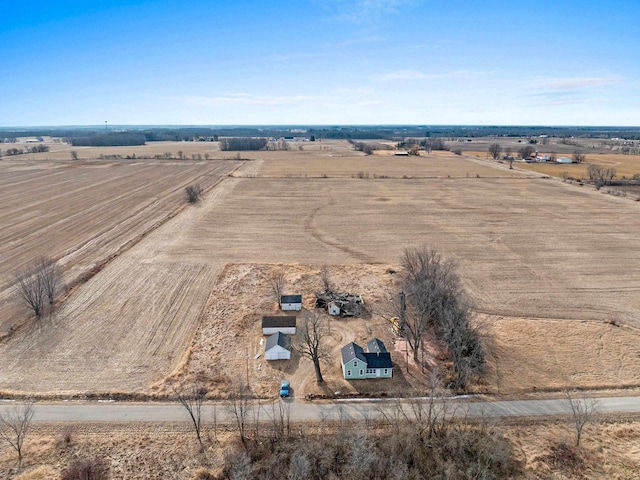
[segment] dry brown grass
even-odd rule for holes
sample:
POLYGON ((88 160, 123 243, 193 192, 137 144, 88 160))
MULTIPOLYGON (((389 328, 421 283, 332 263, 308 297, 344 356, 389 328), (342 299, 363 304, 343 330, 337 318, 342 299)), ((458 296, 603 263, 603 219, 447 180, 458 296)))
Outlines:
MULTIPOLYGON (((14 473, 15 457, 4 445, 0 446, 0 475, 8 480, 42 480, 57 479, 62 471, 76 458, 100 457, 107 460, 112 477, 139 480, 173 478, 177 480, 190 480, 199 472, 205 470, 219 475, 225 452, 237 444, 237 434, 219 428, 214 438, 211 421, 205 427, 206 457, 197 453, 197 442, 186 424, 87 424, 77 425, 71 445, 60 445, 57 439, 64 426, 59 424, 39 425, 31 432, 25 444, 24 468, 20 476, 14 473)), ((640 423, 632 420, 611 420, 601 423, 588 424, 584 431, 583 446, 575 451, 581 461, 579 468, 553 463, 551 454, 555 446, 565 443, 570 446, 573 442, 573 433, 564 419, 536 424, 528 423, 497 427, 513 445, 515 455, 525 466, 525 479, 557 478, 578 479, 636 479, 640 466, 640 423)), ((295 432, 303 431, 307 434, 318 433, 318 427, 311 425, 296 425, 295 432)))
MULTIPOLYGON (((158 384, 151 390, 158 394, 169 393, 173 382, 192 382, 198 380, 206 385, 211 397, 223 397, 228 394, 230 381, 239 376, 243 379, 248 375, 252 393, 261 398, 276 398, 281 379, 289 379, 296 397, 301 398, 309 394, 382 394, 406 396, 416 392, 424 392, 428 370, 423 375, 412 361, 410 371, 406 373, 404 343, 392 337, 390 325, 379 313, 384 294, 393 284, 394 277, 385 265, 329 266, 330 277, 337 290, 361 294, 370 312, 362 318, 334 318, 320 310, 329 327, 329 335, 323 340, 332 352, 328 362, 321 364, 325 385, 317 386, 311 361, 294 351, 290 361, 264 361, 264 345, 266 340, 261 331, 261 315, 278 315, 277 306, 269 290, 269 277, 281 268, 286 272, 286 292, 303 294, 304 310, 314 310, 315 292, 321 291, 320 266, 290 265, 252 265, 242 264, 227 266, 219 278, 191 348, 187 361, 179 367, 166 384, 158 384), (396 366, 393 379, 348 382, 343 379, 340 361, 340 349, 349 342, 354 341, 364 347, 373 336, 382 339, 392 353, 396 366)), ((425 361, 437 362, 427 354, 425 361)))
POLYGON ((482 382, 482 387, 501 394, 513 394, 546 390, 559 390, 570 387, 591 388, 614 388, 637 387, 640 382, 640 329, 604 322, 551 320, 547 319, 498 317, 481 315, 478 320, 491 343, 487 374, 482 382))

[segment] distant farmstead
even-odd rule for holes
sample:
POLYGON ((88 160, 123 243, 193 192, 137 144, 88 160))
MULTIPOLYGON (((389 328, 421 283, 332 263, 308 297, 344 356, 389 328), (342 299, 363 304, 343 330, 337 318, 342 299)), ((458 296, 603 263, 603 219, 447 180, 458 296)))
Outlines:
POLYGON ((375 338, 367 343, 368 352, 364 352, 364 349, 352 341, 341 349, 341 361, 343 373, 343 377, 348 380, 353 379, 388 378, 392 378, 393 366, 390 354, 381 340, 375 338))
POLYGON ((281 309, 284 311, 300 311, 302 307, 302 295, 282 295, 280 301, 281 309))
POLYGON ((262 321, 262 330, 264 335, 271 335, 279 332, 284 334, 295 335, 296 331, 296 316, 263 316, 262 321))

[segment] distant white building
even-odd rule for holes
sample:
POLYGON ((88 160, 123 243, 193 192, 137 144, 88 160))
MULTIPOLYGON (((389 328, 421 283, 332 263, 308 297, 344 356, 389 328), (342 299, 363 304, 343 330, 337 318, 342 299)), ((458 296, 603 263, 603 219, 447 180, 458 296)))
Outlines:
POLYGON ((573 163, 571 158, 565 157, 559 157, 556 159, 556 163, 566 164, 570 164, 573 163))

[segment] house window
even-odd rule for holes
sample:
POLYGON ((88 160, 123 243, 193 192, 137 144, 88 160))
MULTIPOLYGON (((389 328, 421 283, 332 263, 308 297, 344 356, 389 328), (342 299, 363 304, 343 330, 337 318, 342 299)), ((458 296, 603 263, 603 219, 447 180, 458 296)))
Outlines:
POLYGON ((376 370, 371 368, 367 368, 366 372, 368 375, 371 374, 375 374, 376 372, 376 370))
POLYGON ((347 370, 346 376, 350 377, 351 375, 351 370, 347 370))
POLYGON ((364 375, 364 370, 361 369, 360 372, 360 376, 364 375))
POLYGON ((384 370, 384 374, 387 375, 388 373, 388 369, 385 368, 384 370))
POLYGON ((357 367, 357 361, 354 361, 353 363, 353 367, 357 367))

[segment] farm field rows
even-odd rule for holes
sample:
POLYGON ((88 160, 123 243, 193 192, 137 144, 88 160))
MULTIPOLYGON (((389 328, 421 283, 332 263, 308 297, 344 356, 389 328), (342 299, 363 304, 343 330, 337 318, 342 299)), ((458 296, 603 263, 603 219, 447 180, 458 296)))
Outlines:
MULTIPOLYGON (((631 220, 637 216, 638 203, 603 196, 590 190, 501 170, 493 178, 441 176, 442 163, 428 168, 412 159, 390 158, 400 178, 369 179, 351 178, 350 172, 360 170, 362 159, 343 158, 342 178, 285 177, 300 152, 272 152, 246 164, 208 193, 198 206, 184 210, 113 261, 69 298, 49 325, 22 329, 0 346, 0 361, 8 367, 0 375, 2 389, 47 392, 162 391, 162 378, 182 372, 196 377, 199 370, 225 377, 202 353, 207 340, 198 344, 198 324, 206 321, 213 332, 256 321, 261 312, 249 312, 246 305, 256 305, 256 310, 268 307, 268 295, 253 264, 301 264, 351 269, 349 275, 371 277, 398 261, 403 247, 425 243, 458 261, 460 273, 478 312, 492 318, 505 317, 501 324, 502 352, 493 362, 511 362, 529 335, 547 333, 549 342, 571 342, 572 348, 579 348, 575 335, 560 339, 552 328, 525 328, 544 318, 573 325, 575 319, 595 325, 595 343, 600 322, 617 321, 626 326, 606 335, 625 335, 607 361, 613 366, 604 369, 606 378, 594 382, 591 374, 583 376, 588 384, 626 382, 637 372, 637 351, 626 352, 637 343, 640 306, 640 225, 631 220), (237 273, 247 281, 242 295, 233 296, 229 286, 235 282, 219 275, 229 263, 242 264, 237 273), (246 296, 255 296, 262 300, 245 301, 246 296), (618 362, 617 352, 628 356, 618 362)), ((563 382, 565 372, 580 371, 586 360, 578 355, 553 379, 535 374, 526 381, 538 388, 563 382)), ((225 355, 244 361, 249 346, 238 338, 238 342, 228 341, 225 355)), ((385 338, 377 323, 359 333, 345 331, 339 341, 368 333, 385 338)), ((483 165, 460 157, 457 172, 483 165)), ((267 393, 273 378, 267 376, 256 388, 267 393)), ((531 363, 546 351, 526 351, 531 363)), ((310 163, 309 170, 318 171, 328 165, 318 158, 319 165, 310 163)), ((500 391, 519 391, 515 384, 500 391)), ((489 390, 498 382, 488 379, 489 390)), ((503 363, 494 368, 505 371, 503 363)))
POLYGON ((211 161, 207 162, 145 161, 56 162, 50 161, 37 162, 11 158, 0 162, 0 258, 0 332, 5 332, 27 314, 15 303, 12 288, 15 272, 27 269, 36 258, 45 255, 58 260, 65 273, 64 278, 67 283, 72 283, 175 212, 184 205, 184 187, 197 181, 205 189, 211 187, 225 174, 237 166, 237 162, 211 161))

